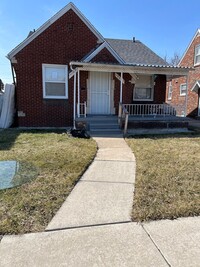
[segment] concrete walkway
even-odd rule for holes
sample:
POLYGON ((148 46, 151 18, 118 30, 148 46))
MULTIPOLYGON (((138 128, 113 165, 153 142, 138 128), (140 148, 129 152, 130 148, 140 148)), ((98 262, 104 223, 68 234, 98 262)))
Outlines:
POLYGON ((98 152, 93 162, 73 190, 53 219, 47 227, 46 230, 52 230, 86 226, 106 224, 124 222, 131 222, 131 213, 135 176, 135 159, 131 150, 127 145, 123 138, 95 138, 95 139, 98 145, 98 152))
POLYGON ((96 158, 74 189, 61 208, 48 226, 46 232, 27 234, 19 236, 4 236, 0 243, 0 267, 57 267, 61 266, 74 267, 106 266, 165 267, 200 267, 200 217, 180 219, 172 221, 166 220, 142 224, 138 224, 130 221, 130 217, 133 195, 135 172, 135 160, 131 151, 122 138, 96 138, 99 148, 96 158))

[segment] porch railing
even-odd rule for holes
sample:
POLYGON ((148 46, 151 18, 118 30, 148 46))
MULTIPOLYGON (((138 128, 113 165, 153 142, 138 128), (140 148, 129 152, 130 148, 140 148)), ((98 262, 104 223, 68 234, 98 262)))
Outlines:
POLYGON ((176 114, 176 109, 173 107, 165 103, 161 104, 123 104, 127 111, 128 111, 129 115, 138 116, 155 116, 159 115, 164 116, 175 116, 176 114))
POLYGON ((84 103, 80 103, 78 104, 77 102, 77 114, 78 118, 82 117, 86 117, 87 113, 87 106, 85 101, 84 103))
POLYGON ((160 116, 176 116, 176 109, 168 104, 165 103, 161 104, 125 104, 119 103, 118 121, 120 128, 123 128, 124 127, 123 132, 125 136, 127 134, 128 122, 129 116, 143 116, 141 117, 147 116, 151 116, 156 117, 157 115, 160 116), (124 121, 124 125, 123 124, 124 121))

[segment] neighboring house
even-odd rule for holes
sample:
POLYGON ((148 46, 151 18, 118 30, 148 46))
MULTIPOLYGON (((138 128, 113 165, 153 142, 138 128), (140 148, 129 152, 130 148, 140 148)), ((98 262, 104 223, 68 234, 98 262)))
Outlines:
POLYGON ((189 71, 189 74, 184 77, 177 78, 173 78, 172 80, 167 83, 167 92, 166 99, 167 97, 167 102, 173 106, 177 109, 178 115, 185 115, 195 117, 200 115, 200 29, 198 29, 195 34, 193 38, 187 48, 178 65, 178 66, 183 67, 189 67, 194 69, 189 71))
POLYGON ((13 71, 16 76, 16 93, 18 116, 18 125, 28 127, 62 127, 71 126, 78 116, 87 115, 118 115, 119 103, 130 104, 127 108, 132 115, 145 115, 156 114, 160 110, 167 112, 163 105, 165 101, 166 89, 166 78, 169 76, 178 76, 187 75, 189 69, 170 66, 161 58, 138 40, 131 40, 105 39, 92 25, 73 3, 70 3, 45 23, 37 30, 30 33, 28 37, 8 54, 13 71))

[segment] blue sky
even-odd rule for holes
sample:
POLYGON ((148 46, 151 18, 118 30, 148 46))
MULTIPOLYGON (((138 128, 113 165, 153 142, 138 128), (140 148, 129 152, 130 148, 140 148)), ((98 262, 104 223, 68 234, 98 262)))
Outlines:
MULTIPOLYGON (((74 0, 73 2, 104 37, 127 39, 132 39, 133 35, 137 39, 141 41, 162 57, 171 58, 175 52, 183 54, 196 31, 200 26, 200 21, 198 13, 199 7, 199 0, 182 1, 180 0, 127 0, 120 1, 114 0, 102 0, 98 1, 92 0, 74 0)), ((12 82, 9 60, 5 56, 16 46, 28 36, 29 30, 36 29, 68 3, 66 0, 36 0, 32 1, 22 0, 0 0, 0 77, 4 83, 12 82)))

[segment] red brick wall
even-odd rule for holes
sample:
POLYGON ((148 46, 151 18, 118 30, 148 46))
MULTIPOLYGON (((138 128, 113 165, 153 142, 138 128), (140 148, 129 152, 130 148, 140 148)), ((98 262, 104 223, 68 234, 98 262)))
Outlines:
MULTIPOLYGON (((23 111, 27 116, 18 118, 19 126, 59 127, 72 125, 73 111, 73 78, 69 80, 69 96, 68 100, 47 100, 43 99, 42 79, 42 63, 51 64, 61 64, 66 65, 72 60, 80 60, 94 48, 97 44, 97 37, 93 34, 73 11, 70 10, 60 18, 24 48, 16 55, 17 62, 14 66, 17 78, 17 88, 16 92, 17 100, 17 111, 23 111), (68 24, 73 24, 73 30, 69 30, 68 24)), ((84 87, 86 73, 81 75, 82 80, 81 83, 84 87)), ((84 97, 85 92, 81 91, 81 97, 84 97)))
MULTIPOLYGON (((200 43, 200 35, 193 40, 193 41, 186 54, 181 62, 181 66, 193 67, 195 70, 189 72, 188 81, 188 94, 187 115, 190 116, 197 116, 198 108, 198 94, 194 92, 191 91, 192 88, 196 81, 196 80, 200 80, 200 65, 196 66, 194 68, 194 59, 195 46, 200 43)), ((172 95, 172 100, 167 100, 169 104, 170 103, 175 106, 185 106, 186 100, 185 96, 180 96, 180 86, 182 83, 186 83, 186 77, 182 77, 180 78, 176 78, 172 80, 172 86, 173 90, 172 95)), ((169 84, 168 82, 167 87, 168 89, 169 84)))

